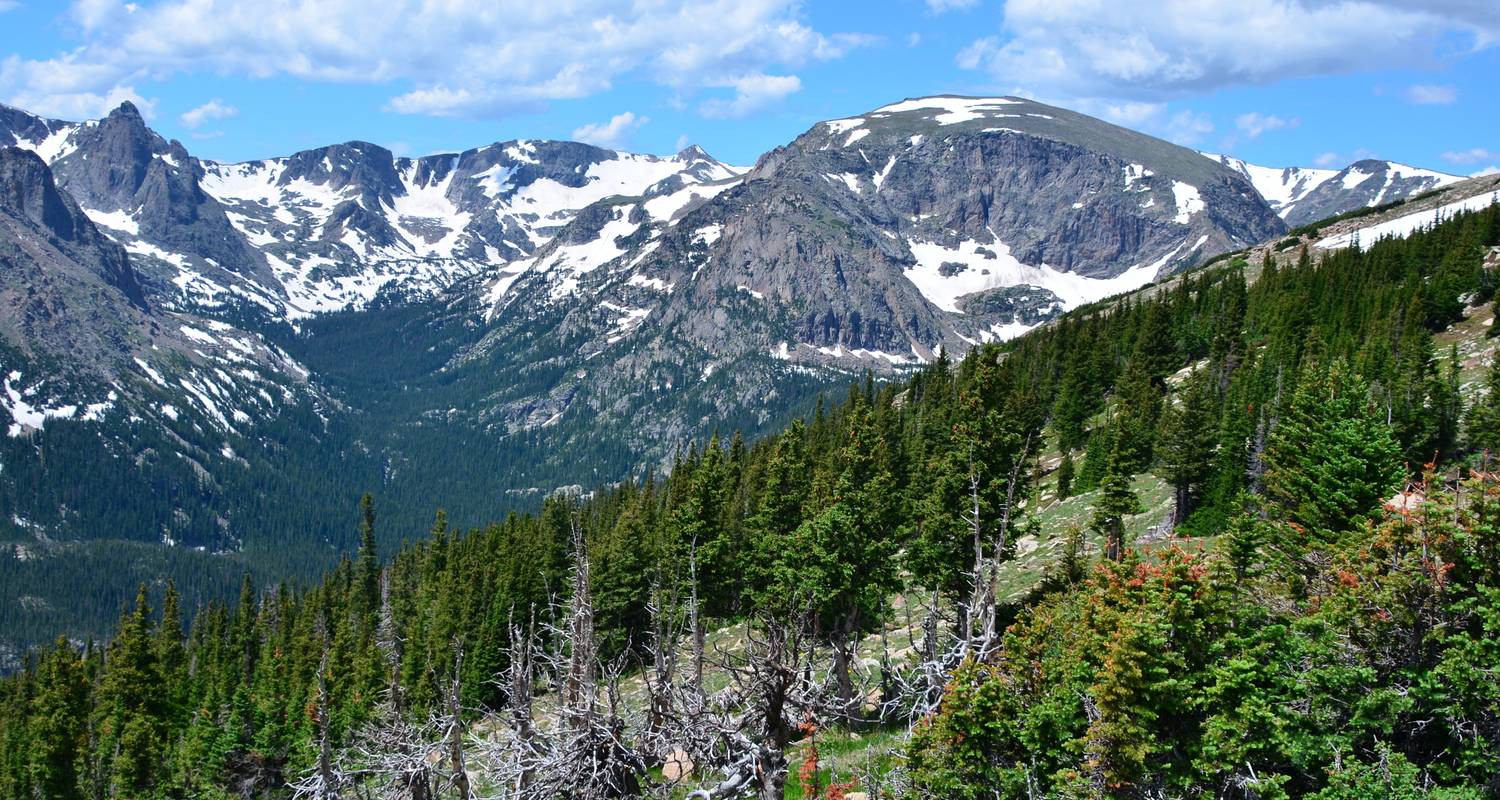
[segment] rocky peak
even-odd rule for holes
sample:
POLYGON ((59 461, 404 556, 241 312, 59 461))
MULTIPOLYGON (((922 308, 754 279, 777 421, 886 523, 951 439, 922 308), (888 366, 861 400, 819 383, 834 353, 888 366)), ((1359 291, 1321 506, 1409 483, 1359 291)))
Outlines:
POLYGON ((146 304, 142 288, 124 250, 98 230, 69 196, 58 188, 51 170, 39 156, 27 150, 0 147, 0 217, 8 221, 1 229, 28 228, 44 235, 49 242, 44 252, 62 254, 57 258, 38 258, 35 252, 28 252, 29 259, 45 263, 62 262, 81 272, 91 272, 118 290, 136 307, 145 308, 146 304))
POLYGON ((53 236, 63 240, 73 240, 79 224, 63 195, 57 188, 48 167, 42 159, 30 151, 17 148, 0 148, 0 210, 50 231, 53 236))
POLYGON ((145 181, 155 157, 169 149, 167 142, 149 129, 136 108, 126 101, 96 125, 80 129, 73 137, 74 150, 53 164, 58 178, 78 200, 90 208, 112 210, 127 208, 145 181))
POLYGON ((336 191, 348 191, 374 204, 381 201, 388 202, 393 194, 399 192, 401 183, 395 167, 395 158, 389 149, 368 142, 353 141, 300 152, 288 158, 278 183, 284 187, 300 179, 336 191))

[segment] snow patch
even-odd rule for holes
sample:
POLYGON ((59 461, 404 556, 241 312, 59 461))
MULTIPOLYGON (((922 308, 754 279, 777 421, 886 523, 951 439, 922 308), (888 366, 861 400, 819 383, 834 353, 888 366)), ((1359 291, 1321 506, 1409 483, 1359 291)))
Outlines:
POLYGON ((1201 196, 1197 188, 1179 181, 1174 181, 1172 187, 1175 206, 1177 210, 1175 221, 1179 224, 1188 224, 1193 215, 1203 210, 1205 206, 1201 196))
POLYGON ((957 301, 967 295, 996 288, 1029 285, 1050 291, 1058 297, 1066 310, 1143 286, 1155 278, 1161 264, 1138 265, 1113 278, 1093 278, 1058 270, 1045 264, 1037 266, 1024 264, 1011 255, 1009 247, 997 239, 993 244, 966 240, 951 248, 937 243, 912 240, 907 242, 918 263, 904 273, 925 297, 943 310, 959 313, 957 301), (950 266, 955 264, 963 268, 956 271, 950 266))
POLYGON ((135 236, 139 235, 139 224, 131 214, 122 210, 107 212, 93 209, 83 208, 85 215, 96 224, 114 230, 123 232, 135 236))
POLYGON ((1381 239, 1404 237, 1414 232, 1432 227, 1461 212, 1468 211, 1478 211, 1500 202, 1500 192, 1489 192, 1446 204, 1433 209, 1411 213, 1383 222, 1320 240, 1315 246, 1326 249, 1333 249, 1351 246, 1357 242, 1361 249, 1367 250, 1381 239))
POLYGON ((1023 101, 1001 98, 983 98, 931 97, 906 100, 879 108, 871 115, 883 115, 925 110, 936 110, 942 112, 934 116, 934 120, 940 125, 949 125, 982 118, 993 115, 1001 108, 1007 105, 1019 104, 1023 101))

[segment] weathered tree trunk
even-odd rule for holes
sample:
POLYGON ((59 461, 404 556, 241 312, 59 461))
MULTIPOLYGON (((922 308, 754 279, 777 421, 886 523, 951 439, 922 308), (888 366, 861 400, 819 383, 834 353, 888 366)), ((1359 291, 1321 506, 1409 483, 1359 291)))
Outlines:
POLYGON ((466 763, 463 739, 466 730, 463 720, 460 699, 461 679, 464 655, 462 642, 455 637, 453 645, 455 657, 453 671, 446 693, 446 709, 449 716, 446 745, 452 784, 459 800, 471 800, 472 794, 466 763))

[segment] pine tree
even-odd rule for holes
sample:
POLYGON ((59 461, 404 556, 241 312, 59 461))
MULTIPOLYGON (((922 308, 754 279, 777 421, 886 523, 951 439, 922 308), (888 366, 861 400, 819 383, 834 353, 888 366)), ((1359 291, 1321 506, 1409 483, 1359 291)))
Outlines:
POLYGON ((1433 436, 1428 448, 1436 462, 1447 461, 1457 452, 1463 408, 1460 378, 1460 362, 1457 344, 1453 343, 1443 368, 1433 377, 1429 391, 1429 404, 1433 418, 1433 436))
POLYGON ((1216 415, 1207 373, 1196 371, 1189 376, 1179 393, 1181 398, 1178 404, 1169 406, 1163 415, 1161 440, 1156 449, 1160 457, 1160 474, 1174 489, 1173 526, 1184 524, 1197 506, 1211 474, 1217 441, 1217 432, 1213 423, 1216 415))
POLYGON ((373 632, 380 597, 380 563, 376 535, 376 517, 372 494, 364 493, 359 504, 360 525, 359 529, 360 541, 356 566, 356 586, 353 600, 356 616, 363 631, 373 632))
POLYGON ((84 797, 77 769, 87 743, 85 728, 88 706, 88 688, 82 659, 65 637, 60 636, 50 653, 43 656, 38 667, 27 735, 29 754, 27 769, 28 790, 17 795, 62 800, 84 797))
POLYGON ((847 412, 846 444, 838 455, 841 467, 830 491, 831 504, 801 525, 793 536, 797 548, 782 557, 789 563, 777 572, 793 579, 794 584, 777 589, 815 610, 819 628, 833 649, 836 689, 846 712, 853 714, 853 646, 856 634, 878 621, 892 592, 897 588, 895 513, 892 477, 886 465, 887 445, 877 434, 869 409, 856 399, 847 412))
POLYGON ((107 757, 105 784, 99 791, 118 798, 146 798, 152 796, 160 778, 160 759, 166 744, 162 737, 161 718, 163 688, 151 634, 151 613, 146 588, 143 584, 137 594, 134 608, 123 617, 116 636, 108 648, 105 671, 99 688, 98 729, 101 742, 100 752, 107 757))
POLYGON ((1313 368, 1306 372, 1267 447, 1266 491, 1290 519, 1313 529, 1332 531, 1345 529, 1376 509, 1398 486, 1402 476, 1399 447, 1390 429, 1371 404, 1366 385, 1339 363, 1325 370, 1313 368))
POLYGON ((1074 449, 1083 443, 1087 421, 1099 412, 1102 394, 1092 377, 1093 355, 1083 342, 1070 351, 1066 367, 1053 410, 1053 428, 1057 436, 1059 448, 1063 450, 1074 449))
POLYGON ((1064 451, 1057 470, 1055 497, 1059 500, 1067 500, 1072 494, 1075 468, 1071 452, 1064 451))
POLYGON ((1161 391, 1150 371, 1149 359, 1131 359, 1117 389, 1119 408, 1111 422, 1113 433, 1111 458, 1117 460, 1123 469, 1133 473, 1147 470, 1154 459, 1153 449, 1162 403, 1161 391))
POLYGON ((1484 393, 1475 399, 1468 412, 1465 433, 1466 448, 1472 453, 1487 453, 1493 456, 1500 456, 1500 355, 1491 359, 1490 366, 1486 376, 1484 393))
POLYGON ((1100 488, 1090 528, 1104 538, 1106 557, 1117 562, 1123 559, 1125 548, 1125 526, 1127 517, 1141 510, 1139 501, 1131 486, 1131 477, 1120 449, 1116 447, 1111 453, 1100 488))

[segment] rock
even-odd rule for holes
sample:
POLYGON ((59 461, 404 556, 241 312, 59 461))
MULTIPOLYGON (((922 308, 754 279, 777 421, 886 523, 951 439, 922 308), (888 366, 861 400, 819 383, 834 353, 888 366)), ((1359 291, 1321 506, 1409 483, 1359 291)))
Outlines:
POLYGON ((662 766, 662 774, 664 779, 670 782, 678 782, 690 777, 693 773, 695 766, 689 755, 682 748, 674 748, 666 756, 662 766))

